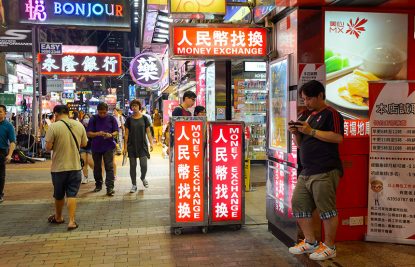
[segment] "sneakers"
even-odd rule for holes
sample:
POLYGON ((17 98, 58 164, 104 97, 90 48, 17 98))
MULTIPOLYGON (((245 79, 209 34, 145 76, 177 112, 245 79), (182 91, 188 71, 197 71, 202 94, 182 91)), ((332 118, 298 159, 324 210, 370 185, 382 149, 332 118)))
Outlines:
POLYGON ((107 196, 114 196, 115 192, 114 189, 111 189, 107 190, 107 196))
POLYGON ((94 187, 96 188, 92 191, 94 192, 98 192, 102 190, 102 187, 94 187))
POLYGON ((0 203, 4 201, 4 200, 3 196, 0 196, 0 203))
POLYGON ((148 181, 145 179, 143 179, 142 182, 144 187, 147 188, 149 187, 148 181))
POLYGON ((88 182, 88 177, 87 176, 83 176, 82 179, 81 183, 83 184, 87 184, 88 182))
POLYGON ((135 185, 133 185, 130 191, 130 193, 134 193, 137 192, 137 186, 135 185))
POLYGON ((319 246, 315 251, 314 253, 310 254, 309 258, 313 260, 324 260, 336 257, 336 248, 334 247, 333 249, 321 242, 319 246))
POLYGON ((302 240, 294 246, 289 248, 289 252, 297 255, 307 253, 312 253, 318 248, 318 244, 317 241, 313 244, 311 244, 307 243, 305 239, 303 240, 302 240))

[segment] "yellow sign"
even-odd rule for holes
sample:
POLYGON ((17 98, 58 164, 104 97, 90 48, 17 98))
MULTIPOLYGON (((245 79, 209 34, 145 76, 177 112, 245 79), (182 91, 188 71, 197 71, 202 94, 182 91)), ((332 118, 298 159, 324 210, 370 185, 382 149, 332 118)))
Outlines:
POLYGON ((221 14, 226 14, 226 0, 170 0, 170 13, 200 13, 221 14))
POLYGON ((167 0, 148 0, 147 3, 147 5, 167 5, 167 0))

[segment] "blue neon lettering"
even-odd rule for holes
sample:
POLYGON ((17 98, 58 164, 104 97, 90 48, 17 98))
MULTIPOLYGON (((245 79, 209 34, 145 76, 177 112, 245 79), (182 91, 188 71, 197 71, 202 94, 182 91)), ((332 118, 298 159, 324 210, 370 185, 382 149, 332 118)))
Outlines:
POLYGON ((93 7, 92 12, 93 10, 94 15, 100 16, 101 15, 104 13, 104 7, 100 4, 95 4, 93 7), (97 7, 101 8, 100 9, 100 11, 97 11, 97 7))
POLYGON ((64 7, 62 8, 64 13, 68 15, 70 15, 74 13, 75 9, 75 8, 72 4, 68 3, 66 3, 62 6, 64 7), (69 11, 68 9, 69 6, 69 11))
POLYGON ((59 16, 62 12, 61 3, 59 3, 55 2, 54 4, 55 6, 54 11, 55 9, 54 14, 58 14, 59 16))
POLYGON ((87 17, 91 17, 91 15, 102 16, 104 13, 109 16, 123 16, 122 11, 124 6, 120 5, 111 4, 91 3, 65 3, 63 4, 58 2, 54 2, 54 15, 60 15, 64 14, 69 15, 74 15, 87 17))
POLYGON ((84 17, 85 13, 85 4, 83 3, 84 4, 80 4, 76 5, 76 13, 74 14, 79 15, 83 15, 84 17))
POLYGON ((108 10, 109 5, 106 5, 106 14, 112 16, 114 15, 114 4, 111 4, 111 10, 112 8, 111 14, 108 10))

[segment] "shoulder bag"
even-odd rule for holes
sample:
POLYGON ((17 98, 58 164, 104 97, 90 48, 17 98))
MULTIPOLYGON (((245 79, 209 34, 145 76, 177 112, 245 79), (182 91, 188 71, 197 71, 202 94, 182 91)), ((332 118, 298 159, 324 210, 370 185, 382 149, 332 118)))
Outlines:
POLYGON ((84 166, 84 160, 81 158, 80 153, 80 147, 72 131, 69 126, 65 121, 61 120, 67 127, 70 132, 72 136, 74 141, 75 141, 76 146, 79 153, 78 153, 79 155, 81 167, 82 169, 84 166))

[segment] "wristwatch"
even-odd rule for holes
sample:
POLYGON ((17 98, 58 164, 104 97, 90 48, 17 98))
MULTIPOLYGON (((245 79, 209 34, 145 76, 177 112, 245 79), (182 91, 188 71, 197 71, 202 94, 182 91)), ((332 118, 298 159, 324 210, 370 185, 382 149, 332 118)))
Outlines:
POLYGON ((310 134, 313 138, 314 137, 317 131, 316 129, 312 129, 310 134))

